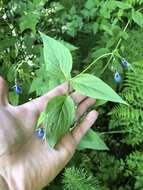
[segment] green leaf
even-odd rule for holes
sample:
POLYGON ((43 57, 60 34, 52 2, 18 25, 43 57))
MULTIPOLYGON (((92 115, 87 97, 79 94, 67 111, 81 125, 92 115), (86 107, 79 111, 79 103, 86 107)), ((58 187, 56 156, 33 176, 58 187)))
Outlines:
POLYGON ((105 31, 111 35, 112 37, 113 34, 111 26, 103 24, 101 24, 100 26, 100 30, 101 29, 105 31))
POLYGON ((137 11, 132 11, 132 17, 133 21, 141 27, 143 27, 143 16, 141 12, 137 11))
POLYGON ((95 108, 96 106, 96 108, 100 106, 105 104, 106 102, 107 104, 107 100, 96 100, 95 108))
POLYGON ((91 129, 89 129, 89 131, 87 133, 80 142, 77 148, 79 150, 86 149, 86 148, 90 149, 101 150, 109 150, 105 143, 104 142, 100 137, 98 133, 95 132, 91 129))
POLYGON ((9 100, 11 104, 15 106, 18 105, 19 101, 19 95, 18 95, 14 92, 9 92, 9 100))
POLYGON ((93 51, 92 56, 93 59, 97 58, 104 54, 109 53, 109 49, 107 48, 98 48, 100 49, 95 49, 95 51, 93 51))
POLYGON ((21 32, 22 32, 27 29, 31 29, 34 34, 36 33, 36 24, 37 24, 39 19, 39 15, 37 14, 35 14, 31 12, 27 13, 27 14, 22 16, 20 19, 20 26, 21 32))
POLYGON ((45 3, 49 1, 45 0, 33 0, 33 3, 32 4, 35 9, 42 8, 40 7, 44 6, 45 3))
POLYGON ((36 127, 37 128, 38 128, 40 124, 41 125, 43 123, 46 118, 46 113, 45 112, 41 112, 39 119, 38 117, 38 121, 36 127))
POLYGON ((110 14, 111 12, 107 7, 106 3, 105 5, 101 7, 100 12, 101 15, 105 18, 109 19, 111 16, 110 14))
POLYGON ((14 37, 10 37, 8 38, 2 39, 0 45, 0 51, 2 51, 10 47, 15 45, 18 40, 14 37))
POLYGON ((71 97, 70 96, 62 95, 63 96, 58 96, 53 98, 52 100, 48 102, 46 109, 46 115, 47 118, 45 124, 46 122, 46 137, 48 141, 49 144, 53 147, 64 134, 68 131, 70 127, 73 122, 75 115, 75 110, 74 103, 71 97))
POLYGON ((127 104, 114 90, 100 79, 97 77, 90 74, 81 74, 76 77, 72 79, 71 83, 73 88, 77 91, 87 96, 92 97, 98 99, 107 100, 109 101, 122 103, 127 104))
POLYGON ((68 51, 72 51, 71 52, 76 50, 79 49, 78 47, 74 46, 74 45, 62 40, 59 42, 61 43, 68 49, 70 50, 68 51))
POLYGON ((116 6, 120 8, 121 9, 128 9, 132 8, 132 5, 128 3, 125 2, 115 1, 116 6))
POLYGON ((63 80, 67 80, 72 77, 70 73, 72 69, 72 57, 70 51, 63 45, 61 43, 50 37, 45 35, 45 34, 40 33, 43 41, 44 47, 44 58, 47 69, 48 73, 49 71, 50 76, 63 80))
POLYGON ((84 8, 91 9, 96 5, 96 1, 94 0, 87 0, 84 6, 86 7, 84 8))
POLYGON ((37 91, 37 86, 39 90, 39 83, 41 88, 42 79, 39 77, 38 77, 34 79, 33 80, 31 83, 31 84, 30 88, 29 93, 31 93, 35 91, 37 91))

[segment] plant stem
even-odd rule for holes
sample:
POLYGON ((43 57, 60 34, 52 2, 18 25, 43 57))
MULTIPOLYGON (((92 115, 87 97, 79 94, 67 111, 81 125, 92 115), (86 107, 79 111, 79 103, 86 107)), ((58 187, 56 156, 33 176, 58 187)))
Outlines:
POLYGON ((79 75, 84 73, 92 66, 99 60, 103 58, 112 54, 113 53, 108 53, 104 54, 99 57, 92 62, 91 63, 91 64, 80 73, 71 79, 71 80, 76 77, 79 76, 79 75))
MULTIPOLYGON (((122 40, 122 38, 120 38, 117 44, 110 57, 107 63, 103 69, 102 70, 100 74, 101 75, 102 75, 108 66, 114 55, 114 53, 118 48, 122 40)), ((124 33, 128 27, 129 23, 130 25, 130 21, 129 19, 123 31, 124 33)))
POLYGON ((99 133, 102 135, 107 134, 112 134, 123 133, 127 133, 127 131, 123 130, 119 131, 115 131, 103 132, 99 133))
MULTIPOLYGON (((122 40, 122 38, 120 38, 115 48, 112 52, 113 53, 107 53, 102 55, 96 59, 92 62, 91 63, 89 66, 76 76, 71 79, 71 80, 76 77, 79 76, 79 75, 84 73, 92 66, 99 60, 107 56, 111 55, 107 63, 101 72, 100 75, 104 73, 104 72, 108 66, 114 55, 114 53, 118 48, 122 40)), ((124 33, 128 27, 129 23, 130 25, 130 21, 129 19, 123 31, 124 33)))
POLYGON ((84 73, 92 66, 99 60, 105 57, 113 54, 114 53, 107 53, 102 55, 96 59, 85 69, 79 74, 82 74, 84 73))

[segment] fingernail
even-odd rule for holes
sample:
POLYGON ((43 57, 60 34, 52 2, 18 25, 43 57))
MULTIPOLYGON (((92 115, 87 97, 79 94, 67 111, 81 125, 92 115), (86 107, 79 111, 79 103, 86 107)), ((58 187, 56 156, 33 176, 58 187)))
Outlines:
POLYGON ((98 117, 98 112, 94 110, 92 110, 87 116, 87 118, 90 124, 90 128, 92 126, 98 117))
POLYGON ((95 121, 97 119, 99 114, 96 110, 93 110, 89 113, 89 117, 91 117, 95 118, 95 121))

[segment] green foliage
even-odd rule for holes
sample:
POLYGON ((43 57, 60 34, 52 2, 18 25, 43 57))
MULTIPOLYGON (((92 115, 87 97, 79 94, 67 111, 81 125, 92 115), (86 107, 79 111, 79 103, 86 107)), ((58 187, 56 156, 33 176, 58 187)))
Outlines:
POLYGON ((139 190, 143 188, 142 177, 142 143, 143 129, 142 125, 143 117, 142 109, 143 101, 143 91, 142 93, 143 85, 142 78, 143 74, 142 53, 142 34, 139 29, 138 31, 130 31, 129 33, 131 45, 128 41, 123 43, 121 48, 125 46, 125 50, 123 53, 132 61, 132 67, 128 70, 126 72, 124 83, 122 89, 121 95, 129 104, 129 106, 122 105, 114 107, 110 112, 111 117, 107 133, 103 133, 108 142, 108 145, 110 149, 110 154, 104 153, 92 154, 91 153, 88 157, 85 153, 82 161, 81 166, 94 172, 95 175, 100 183, 105 185, 105 189, 115 189, 124 190, 137 189, 139 190), (142 60, 140 61, 133 62, 136 60, 142 60), (139 151, 134 151, 134 148, 138 150, 139 151), (92 170, 95 165, 96 169, 92 170), (109 131, 113 129, 115 131, 109 131))
POLYGON ((80 142, 77 148, 78 150, 82 150, 86 148, 88 148, 96 150, 108 150, 108 148, 104 142, 101 138, 98 133, 95 132, 91 129, 89 129, 87 133, 80 142))
POLYGON ((92 97, 98 99, 106 100, 116 102, 122 103, 126 104, 127 103, 123 101, 121 97, 116 94, 111 88, 100 79, 92 75, 88 74, 79 74, 79 75, 72 79, 72 85, 75 90, 87 96, 92 97))
POLYGON ((120 182, 119 179, 120 178, 121 178, 123 168, 125 168, 121 165, 120 161, 115 158, 115 156, 108 155, 105 153, 100 153, 98 156, 97 166, 97 170, 99 173, 99 175, 97 177, 98 180, 103 182, 102 183, 106 186, 109 187, 113 186, 115 189, 114 185, 114 183, 118 183, 115 186, 118 186, 120 182))
POLYGON ((64 46, 60 43, 53 39, 41 33, 41 36, 43 40, 44 48, 44 59, 47 70, 47 71, 51 77, 54 77, 54 79, 65 80, 69 80, 67 79, 71 78, 71 75, 70 75, 72 67, 72 57, 70 51, 64 46))
POLYGON ((142 122, 143 118, 143 113, 142 109, 143 101, 143 70, 142 61, 140 62, 135 62, 133 66, 134 70, 130 70, 126 73, 126 77, 124 85, 125 87, 122 93, 125 100, 131 105, 128 107, 122 106, 122 105, 115 108, 110 112, 113 116, 113 118, 110 125, 113 129, 114 126, 119 126, 127 132, 125 137, 122 142, 132 145, 132 146, 137 145, 143 142, 142 136, 143 134, 142 122))
POLYGON ((132 153, 126 158, 125 167, 126 168, 128 169, 125 170, 125 174, 124 175, 129 177, 133 179, 132 180, 136 181, 135 182, 134 185, 134 189, 138 189, 139 190, 143 188, 143 156, 142 152, 136 151, 132 153))
POLYGON ((127 2, 131 3, 133 5, 139 5, 143 4, 143 0, 127 0, 127 2))
POLYGON ((143 31, 142 30, 143 29, 138 30, 133 30, 128 33, 130 34, 127 40, 122 44, 122 48, 121 50, 124 57, 128 57, 128 59, 130 63, 138 61, 141 61, 143 57, 143 51, 142 53, 143 45, 143 39, 141 37, 143 31))
POLYGON ((44 122, 46 133, 46 139, 48 139, 48 143, 53 147, 58 141, 69 129, 75 117, 75 112, 74 103, 71 97, 69 96, 64 95, 60 96, 57 96, 53 98, 48 103, 45 112, 45 117, 43 122, 44 122))
MULTIPOLYGON (((90 74, 83 74, 87 69, 80 74, 71 79, 70 80, 70 75, 72 67, 72 57, 69 50, 64 46, 60 43, 53 39, 41 33, 41 36, 43 40, 44 46, 43 50, 44 54, 45 66, 47 69, 47 73, 51 78, 54 77, 54 80, 64 81, 65 80, 67 81, 69 86, 73 87, 73 89, 82 94, 89 97, 117 102, 126 104, 118 94, 111 88, 100 79, 90 74)), ((58 141, 69 129, 74 119, 74 104, 69 96, 57 96, 48 102, 47 107, 45 111, 45 117, 44 119, 43 114, 39 117, 41 123, 41 118, 42 116, 42 122, 45 124, 46 136, 50 145, 53 147, 58 141)), ((92 145, 93 138, 88 138, 88 142, 83 138, 82 144, 82 148, 90 148, 100 149, 92 145), (91 147, 90 144, 90 139, 91 141, 91 147)), ((101 149, 106 149, 107 149, 100 139, 98 138, 99 147, 101 142, 101 149)))
MULTIPOLYGON (((86 169, 88 172, 80 183, 86 185, 90 189, 89 183, 96 189, 96 183, 94 187, 92 181, 97 181, 101 184, 99 190, 120 190, 143 189, 142 168, 142 152, 143 120, 142 116, 143 104, 143 79, 143 68, 142 64, 143 56, 142 20, 143 14, 142 8, 143 0, 127 0, 123 1, 115 0, 73 0, 69 1, 65 0, 56 1, 38 0, 27 0, 23 1, 15 0, 0 0, 0 75, 4 76, 9 85, 9 96, 10 102, 14 105, 22 104, 33 98, 43 94, 56 86, 65 80, 65 76, 61 70, 65 71, 69 78, 78 74, 88 66, 93 61, 104 54, 112 52, 116 49, 116 56, 106 57, 100 60, 88 70, 90 73, 99 77, 115 90, 120 93, 123 99, 130 104, 128 107, 124 105, 116 105, 114 108, 112 103, 105 104, 101 100, 97 102, 96 108, 99 112, 99 118, 96 129, 100 134, 98 137, 93 126, 94 138, 90 139, 90 145, 86 141, 86 146, 103 149, 104 145, 100 137, 106 142, 109 148, 107 152, 83 150, 78 152, 78 156, 73 158, 72 163, 86 169), (65 67, 65 60, 59 57, 58 67, 54 68, 58 76, 52 75, 47 70, 47 65, 52 56, 54 61, 57 55, 51 53, 51 49, 46 50, 47 59, 42 52, 42 42, 39 31, 53 38, 48 38, 48 43, 55 38, 70 50, 73 58, 73 69, 70 74, 71 69, 65 67), (22 88, 22 94, 18 96, 14 91, 15 79, 19 81, 22 88), (116 70, 122 75, 123 81, 120 85, 116 84, 113 79, 116 70), (131 66, 130 70, 124 69, 121 64, 121 58, 127 59, 131 66), (91 174, 95 174, 91 181, 87 182, 86 180, 91 174), (63 77, 58 80, 59 75, 63 77), (101 145, 98 144, 98 139, 101 145)), ((85 172, 81 169, 70 169, 70 174, 66 180, 65 187, 75 189, 71 184, 71 179, 82 177, 85 172)), ((63 186, 59 175, 55 181, 46 188, 53 190, 62 190, 63 186)), ((45 114, 44 112, 39 121, 38 125, 45 120, 45 114)), ((52 64, 56 65, 55 60, 52 64)), ((89 136, 84 137, 87 140, 89 136)), ((69 62, 72 58, 68 58, 69 62)), ((76 182, 72 181, 73 185, 76 182)))
POLYGON ((133 11, 132 13, 132 17, 135 23, 136 23, 141 27, 143 27, 143 17, 142 13, 141 13, 138 11, 133 11))
POLYGON ((21 32, 22 32, 27 29, 31 29, 34 35, 35 33, 36 35, 36 26, 39 21, 40 15, 41 17, 41 12, 46 1, 44 0, 32 0, 34 1, 21 2, 17 4, 15 3, 17 2, 13 1, 12 4, 14 7, 15 5, 18 12, 21 16, 19 20, 20 22, 20 24, 19 24, 21 32))
POLYGON ((99 188, 97 183, 96 178, 95 179, 92 175, 88 175, 88 173, 83 169, 78 168, 78 169, 73 167, 71 168, 67 168, 64 173, 63 182, 64 186, 64 190, 88 190, 86 189, 93 190, 98 190, 99 188))
POLYGON ((9 101, 14 105, 18 105, 19 98, 19 94, 18 96, 15 92, 10 92, 9 95, 9 101))
POLYGON ((90 173, 94 174, 99 184, 101 184, 100 187, 101 189, 110 190, 111 188, 116 189, 121 185, 121 187, 123 182, 124 184, 124 179, 125 177, 123 176, 124 168, 124 163, 122 160, 118 160, 113 154, 112 156, 110 151, 110 153, 102 152, 93 152, 93 150, 90 154, 86 154, 84 153, 80 156, 82 157, 81 160, 82 160, 79 166, 84 168, 90 173))

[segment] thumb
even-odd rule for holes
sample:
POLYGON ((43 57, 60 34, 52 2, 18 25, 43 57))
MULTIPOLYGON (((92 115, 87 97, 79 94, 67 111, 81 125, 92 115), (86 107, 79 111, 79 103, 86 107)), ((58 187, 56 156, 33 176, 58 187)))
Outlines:
POLYGON ((72 135, 74 139, 76 144, 80 144, 79 143, 81 139, 86 133, 89 129, 94 123, 96 120, 98 116, 98 112, 94 110, 90 112, 89 112, 85 119, 84 120, 80 125, 80 126, 75 128, 74 130, 73 128, 72 135))
POLYGON ((7 97, 8 91, 7 85, 4 79, 0 76, 0 106, 4 106, 4 105, 8 104, 8 97, 7 99, 8 95, 7 97))

